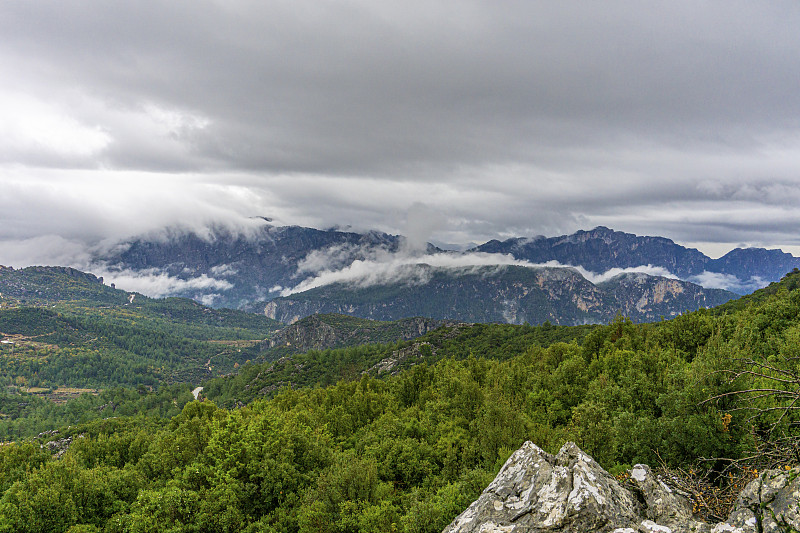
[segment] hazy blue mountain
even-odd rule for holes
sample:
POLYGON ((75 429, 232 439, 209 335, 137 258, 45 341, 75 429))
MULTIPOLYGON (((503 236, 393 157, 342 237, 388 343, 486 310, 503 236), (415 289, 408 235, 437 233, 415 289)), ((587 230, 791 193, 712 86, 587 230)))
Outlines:
POLYGON ((515 258, 537 263, 543 263, 554 260, 566 265, 580 266, 592 272, 602 273, 614 268, 630 268, 649 264, 666 268, 673 274, 682 278, 698 274, 704 270, 709 258, 697 250, 683 247, 666 238, 660 237, 642 237, 627 233, 616 231, 601 226, 588 231, 579 231, 573 234, 556 237, 516 238, 503 241, 492 240, 474 249, 482 252, 512 254, 515 258))
POLYGON ((640 236, 613 230, 601 226, 590 230, 557 237, 514 238, 503 241, 493 240, 473 249, 480 252, 509 254, 518 259, 538 263, 544 263, 554 260, 566 265, 580 266, 593 273, 603 273, 613 268, 630 268, 646 265, 661 267, 680 278, 698 282, 709 279, 708 272, 733 276, 737 280, 718 280, 717 283, 726 284, 731 290, 740 294, 748 293, 771 282, 778 281, 788 272, 800 266, 800 259, 780 250, 769 250, 761 248, 735 249, 719 259, 712 259, 695 249, 682 246, 669 239, 661 237, 640 236))
POLYGON ((203 275, 231 283, 232 287, 222 290, 217 288, 192 286, 172 294, 199 300, 212 293, 217 295, 210 303, 215 307, 246 308, 248 304, 276 296, 280 287, 294 286, 310 274, 298 272, 298 266, 314 251, 337 249, 327 259, 334 266, 345 266, 373 251, 382 250, 395 253, 403 243, 402 237, 377 232, 359 233, 317 229, 294 226, 277 227, 266 224, 249 236, 219 230, 204 238, 193 233, 180 233, 166 239, 150 239, 142 238, 126 244, 95 260, 105 263, 113 272, 128 269, 138 272, 147 272, 150 268, 181 280, 197 279, 203 275))
POLYGON ((763 286, 770 282, 778 281, 789 272, 796 268, 800 268, 800 258, 776 249, 750 248, 737 248, 717 259, 709 260, 706 266, 707 271, 733 275, 744 280, 756 276, 764 280, 763 286))
MULTIPOLYGON (((294 226, 279 227, 266 224, 246 235, 218 229, 204 235, 177 231, 166 237, 137 239, 117 247, 113 251, 95 258, 95 263, 104 267, 108 284, 113 282, 115 273, 137 276, 167 275, 172 285, 170 294, 194 299, 217 308, 228 307, 261 312, 265 303, 280 295, 282 290, 293 287, 325 270, 333 271, 348 267, 355 261, 404 253, 405 238, 378 232, 359 233, 334 229, 324 230, 294 226)), ((538 264, 552 261, 581 267, 598 275, 616 267, 623 269, 649 265, 659 267, 683 280, 745 294, 774 281, 800 265, 800 259, 779 250, 737 249, 718 259, 712 259, 697 250, 679 245, 668 238, 641 236, 599 227, 557 237, 516 238, 503 241, 492 240, 469 251, 474 252, 509 254, 518 259, 538 264)), ((413 314, 421 306, 408 304, 406 309, 413 314)), ((437 248, 428 244, 427 253, 442 252, 437 248)), ((579 320, 574 313, 562 318, 567 321, 579 320)), ((549 316, 547 311, 538 311, 535 316, 549 316)), ((345 312, 331 306, 327 312, 345 312)), ((467 297, 458 296, 455 300, 464 301, 467 297)))

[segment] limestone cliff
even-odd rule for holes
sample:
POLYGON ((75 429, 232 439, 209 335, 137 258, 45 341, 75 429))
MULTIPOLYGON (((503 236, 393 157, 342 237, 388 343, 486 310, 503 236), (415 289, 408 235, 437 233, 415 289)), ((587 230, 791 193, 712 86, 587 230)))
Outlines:
POLYGON ((467 322, 485 322, 542 324, 546 321, 559 325, 577 325, 609 322, 619 313, 637 322, 654 321, 703 307, 713 307, 734 298, 736 294, 716 289, 707 289, 685 281, 642 274, 622 274, 604 283, 593 284, 574 269, 566 268, 506 266, 459 269, 437 268, 418 263, 408 277, 416 282, 403 281, 372 285, 367 287, 336 283, 273 300, 266 304, 263 312, 270 318, 286 323, 317 313, 339 313, 377 320, 395 320, 410 316, 423 316, 467 322))

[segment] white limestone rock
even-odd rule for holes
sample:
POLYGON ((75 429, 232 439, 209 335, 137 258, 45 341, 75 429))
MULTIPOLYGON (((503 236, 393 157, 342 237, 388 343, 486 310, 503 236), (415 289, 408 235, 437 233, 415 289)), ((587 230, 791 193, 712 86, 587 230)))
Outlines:
POLYGON ((453 521, 444 533, 477 533, 481 532, 534 533, 553 531, 565 533, 610 532, 615 529, 628 527, 636 531, 640 524, 638 500, 590 457, 584 453, 573 443, 566 443, 555 457, 527 441, 521 449, 515 452, 504 465, 493 482, 485 489, 479 499, 453 521))

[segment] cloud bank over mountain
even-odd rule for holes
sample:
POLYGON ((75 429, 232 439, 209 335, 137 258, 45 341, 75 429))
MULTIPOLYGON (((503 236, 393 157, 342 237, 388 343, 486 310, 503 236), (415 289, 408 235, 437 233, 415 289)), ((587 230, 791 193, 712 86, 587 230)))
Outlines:
MULTIPOLYGON (((149 0, 128 5, 32 0, 3 6, 0 105, 0 263, 41 261, 32 238, 58 238, 91 246, 176 225, 197 229, 216 223, 240 228, 252 216, 265 215, 281 223, 317 227, 340 225, 414 235, 419 225, 439 242, 464 243, 518 235, 562 234, 600 225, 646 235, 664 235, 714 256, 742 243, 800 252, 800 176, 800 99, 795 74, 800 58, 800 6, 789 1, 764 5, 744 1, 674 2, 657 6, 617 1, 589 4, 535 1, 348 2, 201 2, 149 0)), ((48 263, 62 257, 56 248, 48 263)))
POLYGON ((293 287, 281 288, 280 295, 285 296, 336 283, 362 288, 393 283, 405 283, 411 285, 422 285, 430 281, 430 271, 412 268, 419 265, 448 270, 455 275, 472 274, 487 267, 520 266, 530 268, 555 267, 576 269, 584 278, 595 284, 601 283, 623 273, 638 272, 652 275, 678 279, 665 268, 651 265, 645 265, 629 268, 614 268, 602 273, 591 272, 579 265, 565 265, 553 260, 538 264, 516 259, 512 255, 475 252, 455 253, 413 254, 405 250, 395 253, 382 249, 363 249, 356 252, 351 248, 336 246, 328 249, 312 251, 298 266, 298 274, 312 275, 293 287), (347 259, 355 255, 366 257, 348 263, 347 259))

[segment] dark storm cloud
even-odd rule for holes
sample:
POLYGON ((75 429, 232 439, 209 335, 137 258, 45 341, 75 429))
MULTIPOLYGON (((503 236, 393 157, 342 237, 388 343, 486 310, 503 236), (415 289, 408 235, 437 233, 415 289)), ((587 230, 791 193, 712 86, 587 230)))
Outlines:
POLYGON ((800 36, 800 4, 793 2, 494 2, 240 1, 42 2, 5 2, 0 9, 0 75, 0 182, 13 208, 0 213, 1 238, 20 239, 49 234, 97 240, 177 223, 190 227, 265 213, 287 222, 323 226, 342 224, 398 232, 409 226, 407 211, 421 202, 436 224, 421 224, 449 242, 479 241, 499 236, 555 234, 601 224, 642 234, 661 234, 687 242, 718 242, 800 246, 793 207, 800 198, 800 36))
MULTIPOLYGON (((430 3, 320 2, 154 2, 118 3, 68 2, 25 2, 6 4, 4 39, 9 54, 24 54, 19 66, 36 78, 90 93, 117 112, 142 113, 145 102, 187 114, 185 120, 208 120, 205 130, 177 123, 173 132, 202 163, 206 158, 227 167, 316 172, 388 172, 430 164, 475 164, 556 159, 564 147, 616 145, 643 135, 674 145, 703 143, 738 146, 763 133, 797 129, 800 105, 796 87, 800 50, 794 30, 800 25, 797 9, 739 3, 603 3, 601 7, 577 3, 527 2, 513 3, 445 2, 431 8, 430 3)), ((137 159, 123 148, 111 150, 111 162, 135 168, 137 159)))

